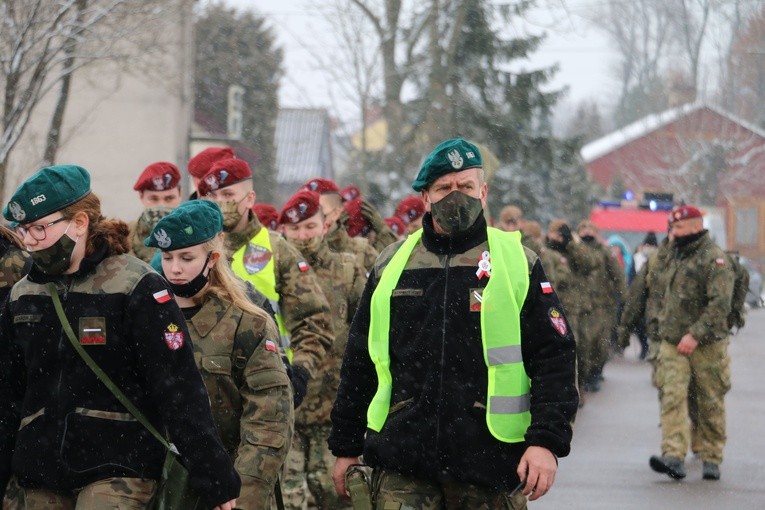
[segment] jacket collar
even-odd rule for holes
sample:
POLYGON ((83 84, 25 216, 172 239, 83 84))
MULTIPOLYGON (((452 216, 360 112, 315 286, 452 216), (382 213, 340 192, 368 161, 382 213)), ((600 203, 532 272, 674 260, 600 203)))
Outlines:
POLYGON ((675 239, 673 243, 675 251, 679 256, 684 257, 693 253, 708 239, 708 230, 703 230, 697 233, 675 239))
POLYGON ((487 224, 482 212, 478 218, 468 230, 452 235, 440 234, 435 232, 433 225, 432 215, 428 211, 423 217, 423 231, 422 240, 423 244, 427 250, 439 255, 446 255, 462 253, 483 243, 488 239, 487 230, 487 224))
POLYGON ((206 337, 212 330, 222 319, 228 311, 232 304, 223 301, 218 297, 212 294, 208 294, 208 297, 203 304, 201 308, 190 321, 193 326, 200 337, 206 337))

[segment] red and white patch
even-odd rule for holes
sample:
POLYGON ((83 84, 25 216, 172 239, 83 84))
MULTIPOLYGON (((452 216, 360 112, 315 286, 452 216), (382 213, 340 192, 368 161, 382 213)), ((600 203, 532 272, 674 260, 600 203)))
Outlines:
POLYGON ((300 261, 299 263, 298 261, 298 267, 301 272, 305 272, 309 270, 311 268, 310 267, 308 263, 304 261, 300 261))
POLYGON ((726 265, 726 261, 722 258, 717 258, 715 261, 716 266, 720 266, 721 267, 726 265))
POLYGON ((567 333, 567 323, 564 317, 561 312, 557 310, 557 308, 553 307, 548 310, 548 316, 551 323, 553 327, 561 336, 565 336, 567 333))
POLYGON ((277 352, 277 348, 275 343, 274 342, 270 340, 266 340, 265 345, 265 349, 269 351, 276 352, 277 352))
POLYGON ((154 299, 159 303, 164 303, 170 300, 171 298, 170 294, 169 294, 168 290, 164 289, 166 290, 159 291, 153 294, 154 299))
POLYGON ((165 341, 168 347, 172 350, 178 350, 183 346, 184 338, 183 332, 179 330, 178 326, 172 323, 168 325, 166 330, 164 334, 165 341))
POLYGON ((543 294, 548 294, 553 293, 553 289, 550 283, 548 282, 541 282, 540 284, 542 291, 543 294))

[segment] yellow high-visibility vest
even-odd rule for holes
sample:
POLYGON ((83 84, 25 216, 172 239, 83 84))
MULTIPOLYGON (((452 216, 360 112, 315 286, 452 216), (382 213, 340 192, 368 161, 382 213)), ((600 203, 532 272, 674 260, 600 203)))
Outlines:
MULTIPOLYGON (((504 232, 488 226, 487 231, 492 275, 483 291, 480 315, 482 344, 487 371, 487 426, 494 437, 503 442, 522 442, 530 422, 530 380, 525 371, 522 356, 520 322, 520 313, 529 288, 528 262, 522 245, 520 232, 504 232)), ((368 348, 378 376, 378 387, 367 411, 367 427, 378 432, 382 429, 389 412, 392 387, 389 345, 390 319, 390 298, 412 252, 422 235, 421 229, 407 237, 385 268, 371 299, 368 348)))

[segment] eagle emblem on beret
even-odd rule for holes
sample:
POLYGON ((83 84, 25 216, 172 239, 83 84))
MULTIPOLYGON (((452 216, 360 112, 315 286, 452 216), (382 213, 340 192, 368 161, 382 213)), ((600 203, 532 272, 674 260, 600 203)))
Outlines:
POLYGON ((157 176, 152 178, 152 186, 154 191, 164 191, 165 189, 163 178, 161 176, 157 176))
POLYGON ((459 169, 464 165, 464 161, 461 155, 457 149, 453 149, 446 154, 450 162, 451 166, 455 169, 459 169))
POLYGON ((19 222, 23 221, 26 217, 26 213, 18 202, 13 201, 9 203, 8 207, 14 219, 19 222))
POLYGON ((291 208, 286 211, 286 214, 289 219, 291 223, 298 223, 300 218, 300 214, 295 208, 291 208))
POLYGON ((154 233, 154 237, 156 240, 158 245, 161 249, 165 249, 169 247, 173 243, 170 237, 164 229, 160 229, 154 233))
POLYGON ((205 178, 205 182, 211 190, 217 190, 219 186, 219 182, 217 177, 215 174, 211 174, 213 175, 210 175, 205 178))

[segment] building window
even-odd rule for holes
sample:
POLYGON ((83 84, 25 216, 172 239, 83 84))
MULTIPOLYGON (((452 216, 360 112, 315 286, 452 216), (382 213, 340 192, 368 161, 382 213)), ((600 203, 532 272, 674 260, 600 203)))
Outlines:
POLYGON ((736 244, 739 246, 757 246, 759 229, 758 222, 758 207, 737 207, 735 211, 736 221, 736 244))

